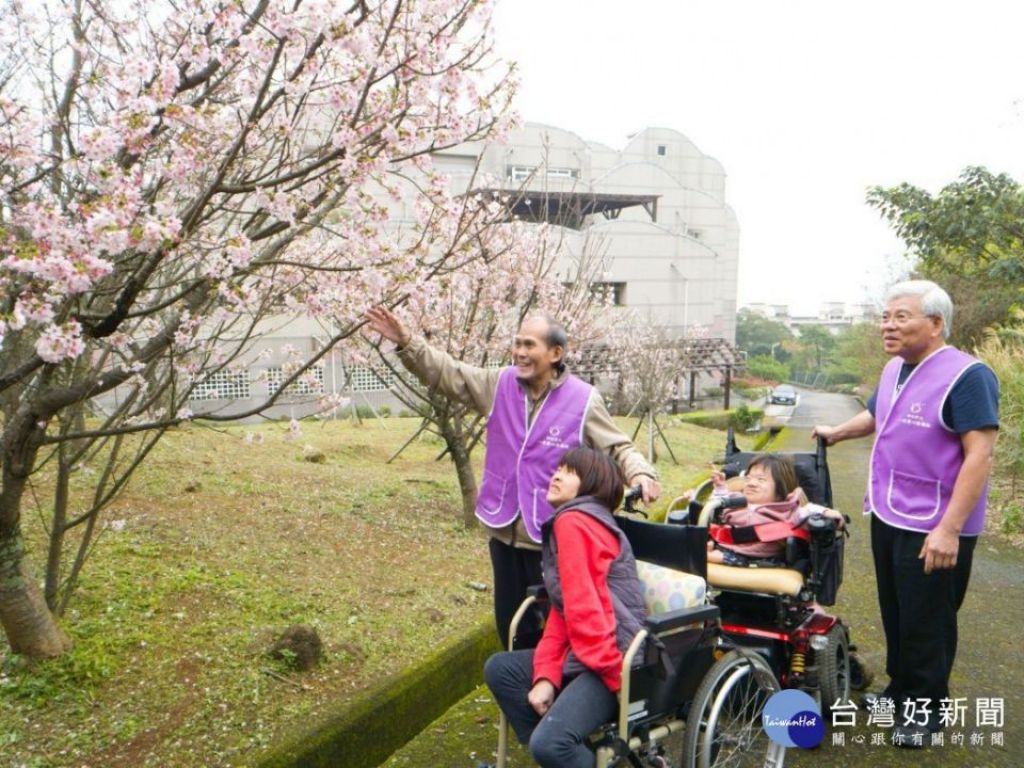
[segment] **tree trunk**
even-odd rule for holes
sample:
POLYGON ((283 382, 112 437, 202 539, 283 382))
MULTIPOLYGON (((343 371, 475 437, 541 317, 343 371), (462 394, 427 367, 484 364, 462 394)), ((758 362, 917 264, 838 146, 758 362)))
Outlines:
POLYGON ((0 539, 0 623, 13 652, 34 658, 48 658, 58 656, 71 648, 70 641, 60 628, 49 609, 35 580, 26 570, 24 563, 24 547, 20 535, 16 532, 12 538, 0 539))
POLYGON ((476 523, 475 509, 476 505, 477 486, 470 459, 470 453, 467 446, 468 434, 460 417, 448 414, 438 414, 437 422, 455 466, 462 496, 462 521, 465 528, 475 527, 476 523))
POLYGON ((24 542, 20 526, 21 501, 45 430, 45 421, 24 407, 6 424, 3 436, 2 485, 0 489, 0 624, 13 652, 35 658, 57 657, 70 648, 70 641, 59 627, 54 616, 47 606, 37 582, 26 567, 24 542))

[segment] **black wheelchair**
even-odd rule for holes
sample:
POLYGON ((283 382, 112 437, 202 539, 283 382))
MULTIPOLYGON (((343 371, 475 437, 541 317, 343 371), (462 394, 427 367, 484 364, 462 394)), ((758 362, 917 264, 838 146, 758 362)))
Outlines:
MULTIPOLYGON (((645 625, 624 655, 620 710, 617 720, 602 727, 590 736, 596 768, 625 765, 659 768, 690 766, 761 766, 777 768, 783 765, 785 747, 770 740, 762 727, 762 712, 769 697, 781 689, 777 678, 761 653, 731 644, 720 629, 720 608, 706 600, 706 530, 695 526, 666 525, 620 515, 618 522, 632 545, 650 605, 645 625), (644 654, 638 665, 634 663, 638 653, 644 654)), ((534 588, 514 616, 509 637, 514 637, 519 620, 545 597, 542 588, 534 588)), ((501 714, 496 768, 507 766, 509 726, 501 714)))

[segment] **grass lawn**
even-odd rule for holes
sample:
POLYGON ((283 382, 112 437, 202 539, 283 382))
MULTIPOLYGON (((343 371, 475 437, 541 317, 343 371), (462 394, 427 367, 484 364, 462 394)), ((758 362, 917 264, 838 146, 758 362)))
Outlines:
MULTIPOLYGON (((416 419, 390 419, 359 424, 343 421, 304 424, 301 437, 289 440, 287 426, 279 423, 211 431, 194 425, 169 434, 104 517, 103 529, 63 623, 76 646, 61 659, 31 668, 8 654, 0 667, 0 763, 31 768, 145 766, 231 766, 252 763, 267 745, 396 670, 457 637, 465 626, 491 615, 490 568, 481 531, 463 529, 455 473, 447 461, 434 461, 443 446, 432 437, 415 440, 392 464, 386 461, 417 429, 416 419), (287 626, 301 623, 315 626, 324 642, 325 659, 316 669, 301 674, 266 656, 266 650, 287 626), (306 460, 316 450, 324 455, 321 463, 306 460)), ((665 421, 664 430, 681 465, 674 465, 662 447, 658 465, 665 489, 661 508, 706 469, 706 462, 724 448, 724 433, 665 421)), ((31 562, 38 567, 45 554, 44 514, 25 509, 23 517, 31 562)), ((632 435, 636 420, 621 420, 622 429, 632 435)))

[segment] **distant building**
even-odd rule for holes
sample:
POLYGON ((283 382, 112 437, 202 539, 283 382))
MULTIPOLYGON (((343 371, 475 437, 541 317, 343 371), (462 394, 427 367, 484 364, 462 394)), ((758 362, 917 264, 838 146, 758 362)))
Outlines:
POLYGON ((790 315, 789 305, 779 304, 751 303, 742 308, 785 324, 798 337, 802 326, 812 325, 824 327, 834 334, 838 334, 843 329, 859 323, 876 321, 879 309, 871 303, 862 303, 824 302, 816 315, 790 315))

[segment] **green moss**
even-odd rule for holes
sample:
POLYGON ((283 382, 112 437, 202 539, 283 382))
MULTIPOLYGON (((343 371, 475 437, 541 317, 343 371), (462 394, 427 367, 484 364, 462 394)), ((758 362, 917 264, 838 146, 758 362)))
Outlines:
MULTIPOLYGON (((442 650, 416 667, 383 682, 372 692, 354 703, 328 715, 308 731, 294 733, 289 741, 270 749, 269 754, 257 764, 258 768, 360 768, 377 765, 415 736, 462 697, 481 683, 484 661, 499 648, 493 627, 488 620, 469 633, 458 644, 442 650)), ((395 658, 395 665, 400 668, 404 660, 395 658)))

